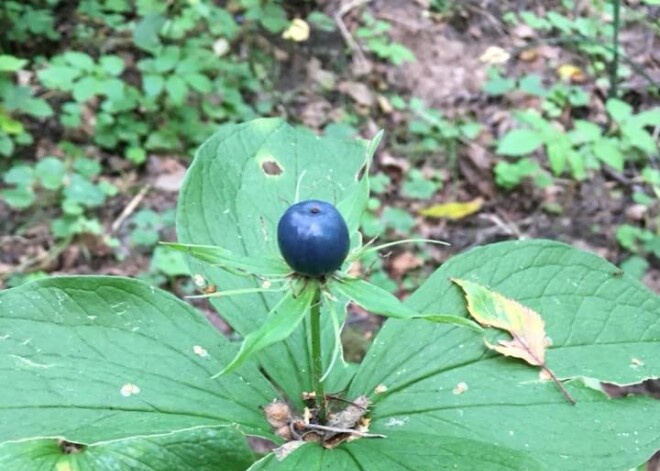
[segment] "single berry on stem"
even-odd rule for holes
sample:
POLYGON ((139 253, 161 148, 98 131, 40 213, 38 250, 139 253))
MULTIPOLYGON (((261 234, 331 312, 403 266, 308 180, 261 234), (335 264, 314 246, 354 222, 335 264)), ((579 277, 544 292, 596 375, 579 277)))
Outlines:
POLYGON ((289 266, 298 273, 310 277, 318 278, 333 272, 341 267, 348 253, 350 243, 347 225, 340 213, 332 204, 317 200, 308 200, 290 206, 281 218, 278 225, 278 244, 282 255, 289 266))

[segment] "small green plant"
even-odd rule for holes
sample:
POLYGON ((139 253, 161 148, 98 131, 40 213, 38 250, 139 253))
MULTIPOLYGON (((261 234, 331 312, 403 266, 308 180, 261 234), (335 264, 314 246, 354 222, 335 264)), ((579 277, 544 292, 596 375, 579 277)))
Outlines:
POLYGON ((3 176, 3 181, 8 186, 0 191, 0 196, 10 207, 20 210, 37 207, 37 202, 42 211, 55 206, 56 217, 52 218, 50 225, 53 235, 60 239, 71 239, 75 234, 88 233, 102 235, 103 231, 100 222, 94 217, 90 217, 89 212, 103 205, 108 197, 117 194, 117 188, 107 181, 98 178, 101 171, 99 163, 82 155, 78 149, 69 143, 62 143, 62 148, 70 150, 69 158, 64 160, 54 156, 46 156, 33 165, 17 164, 11 167, 3 176))
POLYGON ((32 136, 21 120, 21 116, 31 116, 38 119, 51 116, 53 112, 51 107, 45 100, 33 96, 32 90, 26 86, 15 84, 15 74, 24 69, 29 61, 10 55, 0 55, 0 156, 10 157, 13 153, 17 144, 28 144, 32 142, 32 136))
POLYGON ((261 470, 316 469, 323 464, 350 471, 408 468, 421 470, 478 469, 508 470, 585 469, 624 470, 641 464, 660 444, 651 397, 630 397, 614 400, 605 394, 600 383, 631 384, 658 377, 660 299, 620 270, 595 256, 552 241, 518 241, 484 246, 453 258, 431 275, 405 302, 348 272, 350 262, 377 254, 379 248, 362 241, 357 227, 369 200, 369 162, 378 143, 321 138, 303 129, 290 127, 276 118, 223 127, 199 149, 181 191, 176 222, 179 242, 168 245, 189 256, 187 263, 195 284, 241 338, 240 346, 219 334, 200 312, 164 291, 138 281, 120 277, 52 277, 0 292, 0 354, 4 360, 3 393, 0 397, 0 464, 5 469, 154 470, 210 470, 261 470), (350 246, 346 262, 338 269, 312 278, 295 272, 281 257, 277 239, 277 223, 296 200, 334 201, 348 229, 350 246), (345 363, 339 338, 349 300, 371 312, 390 317, 358 365, 345 363), (258 461, 246 445, 245 434, 267 437, 279 447, 258 461))
POLYGON ((500 155, 511 158, 516 158, 517 162, 511 163, 505 160, 498 163, 495 169, 496 181, 503 187, 510 188, 519 185, 524 177, 534 176, 541 185, 551 182, 539 165, 527 156, 544 148, 552 174, 558 176, 568 170, 574 179, 581 180, 586 178, 589 171, 597 170, 603 165, 622 172, 626 163, 641 165, 658 153, 658 146, 647 129, 651 126, 660 121, 660 109, 656 108, 636 114, 634 114, 630 105, 618 99, 609 99, 606 106, 612 124, 605 131, 598 124, 584 120, 575 120, 573 129, 566 132, 557 123, 548 120, 533 110, 518 112, 516 118, 530 127, 511 130, 498 141, 496 151, 500 155))
POLYGON ((392 26, 389 22, 374 18, 369 12, 365 11, 362 16, 363 25, 356 30, 356 37, 363 40, 367 49, 378 57, 395 65, 399 66, 406 62, 413 62, 416 60, 412 51, 403 45, 390 39, 387 33, 392 26))

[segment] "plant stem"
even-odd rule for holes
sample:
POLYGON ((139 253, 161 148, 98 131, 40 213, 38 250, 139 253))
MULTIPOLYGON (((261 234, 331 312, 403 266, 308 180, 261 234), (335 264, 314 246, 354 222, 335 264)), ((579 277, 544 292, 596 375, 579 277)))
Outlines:
POLYGON ((614 31, 613 36, 613 42, 612 46, 613 50, 613 59, 610 68, 610 87, 608 97, 611 98, 615 98, 618 93, 617 89, 619 58, 619 42, 620 16, 620 0, 613 0, 614 13, 613 24, 614 31))
POLYGON ((542 365, 542 369, 547 373, 566 399, 571 405, 576 405, 576 402, 570 394, 565 388, 560 380, 556 376, 553 371, 546 366, 542 365))
POLYGON ((321 336, 320 317, 321 311, 320 307, 321 303, 321 296, 320 287, 317 286, 311 307, 310 329, 311 333, 312 365, 312 381, 315 393, 318 412, 319 421, 324 424, 326 417, 325 393, 321 379, 323 371, 321 348, 321 336))

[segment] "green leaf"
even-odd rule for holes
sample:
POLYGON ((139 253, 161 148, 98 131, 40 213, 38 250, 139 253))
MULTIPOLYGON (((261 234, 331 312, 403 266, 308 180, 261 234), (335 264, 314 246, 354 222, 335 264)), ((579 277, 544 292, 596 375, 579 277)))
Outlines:
POLYGON ((451 324, 466 327, 478 332, 483 330, 475 323, 464 317, 431 313, 422 314, 404 304, 396 297, 387 291, 363 280, 355 278, 344 278, 329 285, 331 291, 335 296, 349 299, 366 310, 376 314, 388 317, 402 319, 422 319, 437 323, 451 324))
POLYGON ((573 130, 569 131, 568 136, 573 145, 580 145, 591 142, 597 141, 602 136, 602 130, 597 124, 583 120, 575 120, 573 130))
POLYGON ((37 74, 42 83, 47 87, 68 91, 72 89, 74 81, 81 75, 81 70, 72 67, 51 65, 47 68, 40 71, 37 74))
MULTIPOLYGON (((360 168, 364 165, 365 148, 362 142, 319 137, 304 129, 290 127, 278 119, 261 119, 238 125, 225 125, 199 149, 182 187, 177 212, 177 231, 180 242, 224 247, 236 256, 280 258, 276 237, 278 220, 294 201, 314 198, 332 202, 340 200, 355 189, 360 168), (273 167, 282 170, 274 174, 273 167)), ((307 353, 308 340, 304 328, 300 327, 287 340, 266 349, 258 357, 264 370, 282 389, 291 401, 300 405, 300 391, 309 391, 312 387, 309 378, 310 365, 307 353)), ((211 298, 211 303, 240 335, 246 336, 260 327, 281 297, 282 293, 260 293, 251 295, 211 298)), ((224 290, 255 288, 261 287, 261 280, 229 273, 225 270, 190 259, 189 264, 194 278, 203 280, 224 290)), ((329 364, 334 342, 331 317, 322 314, 324 369, 329 364)), ((327 390, 340 390, 346 377, 333 373, 326 380, 327 390)))
POLYGON ((133 41, 136 46, 144 50, 151 51, 160 45, 159 33, 161 29, 165 24, 167 20, 166 15, 156 12, 146 14, 133 30, 133 41))
POLYGON ((137 165, 141 164, 145 162, 147 157, 146 152, 143 148, 139 147, 128 147, 125 151, 125 156, 128 160, 137 165))
POLYGON ((97 207, 102 205, 105 201, 105 195, 101 189, 86 178, 81 175, 75 173, 72 174, 68 183, 63 192, 64 196, 71 201, 89 207, 97 207))
POLYGON ((65 452, 58 439, 40 439, 0 445, 0 467, 17 471, 38 470, 115 471, 121 469, 136 471, 152 471, 158 469, 174 469, 182 471, 215 471, 220 466, 227 471, 243 471, 254 461, 253 454, 242 435, 232 428, 222 427, 205 427, 146 438, 140 437, 95 444, 69 453, 65 452))
POLYGON ((451 470, 526 471, 548 471, 553 468, 546 468, 521 452, 466 438, 459 438, 441 433, 420 433, 396 430, 407 421, 403 418, 392 420, 389 426, 381 427, 388 438, 380 439, 362 439, 353 441, 332 450, 327 450, 311 443, 303 446, 281 461, 271 454, 250 467, 248 471, 287 471, 301 469, 308 471, 326 471, 330 462, 332 468, 343 471, 426 470, 440 471, 451 470))
POLYGON ((330 284, 330 289, 338 295, 348 298, 370 312, 389 317, 404 319, 411 319, 421 316, 418 312, 403 304, 397 297, 386 291, 359 278, 344 278, 330 284))
POLYGON ((123 72, 125 65, 124 60, 120 57, 116 55, 108 55, 102 56, 99 60, 99 64, 106 73, 112 76, 119 76, 123 72))
POLYGON ((15 72, 22 69, 29 61, 25 59, 21 59, 11 55, 0 55, 0 72, 15 72))
POLYGON ((191 73, 183 77, 186 82, 194 89, 201 93, 208 93, 212 91, 213 85, 212 81, 205 75, 200 73, 191 73))
POLYGON ((160 75, 143 75, 143 88, 147 96, 154 97, 160 94, 165 86, 165 82, 164 78, 160 75))
POLYGON ((594 154, 597 158, 611 167, 619 171, 623 171, 625 161, 625 157, 618 146, 619 141, 612 138, 602 138, 593 147, 594 154))
POLYGON ((31 186, 35 180, 33 168, 27 165, 15 165, 8 171, 3 175, 3 181, 8 184, 12 185, 23 186, 31 186))
POLYGON ((95 65, 93 58, 88 54, 77 51, 68 51, 62 56, 66 62, 78 69, 89 72, 93 70, 95 65))
POLYGON ((297 296, 291 291, 287 291, 276 305, 270 311, 261 327, 246 336, 237 355, 217 376, 229 374, 241 366, 252 356, 269 346, 287 339, 296 329, 308 312, 314 296, 314 292, 319 289, 316 283, 311 282, 297 296))
POLYGON ((660 107, 657 107, 641 112, 629 119, 629 124, 634 125, 639 127, 656 126, 660 125, 660 107))
POLYGON ((501 138, 496 149, 496 153, 507 156, 523 156, 531 153, 538 149, 543 143, 542 135, 534 130, 524 129, 516 129, 511 131, 501 138))
POLYGON ((170 277, 182 276, 189 275, 189 273, 184 256, 180 252, 176 252, 163 247, 156 247, 154 250, 151 265, 151 271, 159 271, 170 277))
POLYGON ((167 247, 186 253, 199 260, 224 269, 234 273, 241 272, 248 274, 267 276, 279 275, 282 276, 290 274, 293 271, 286 264, 282 258, 252 257, 237 255, 222 247, 218 246, 203 246, 191 244, 162 243, 167 247))
POLYGON ((36 198, 34 191, 29 187, 19 187, 0 190, 0 197, 11 207, 18 209, 24 209, 30 207, 35 202, 36 198))
MULTIPOLYGON (((596 379, 625 385, 660 376, 660 298, 598 257, 552 241, 527 241, 496 244, 471 250, 444 263, 405 304, 420 312, 449 312, 455 315, 466 315, 466 304, 462 291, 450 282, 450 276, 478 282, 530 307, 543 316, 552 343, 547 352, 547 361, 559 378, 573 379, 564 384, 578 402, 574 408, 567 403, 550 382, 541 380, 537 371, 514 359, 495 356, 487 352, 480 335, 464 329, 426 323, 389 320, 374 341, 351 384, 346 398, 371 393, 378 386, 381 393, 373 395, 371 433, 426 433, 437 436, 440 444, 449 436, 457 440, 454 451, 460 451, 462 438, 522 455, 539 464, 528 469, 559 469, 566 471, 589 469, 616 470, 628 469, 644 462, 657 449, 660 437, 655 418, 656 400, 644 396, 613 400, 600 391, 596 379)), ((459 468, 472 469, 468 457, 459 468)), ((350 445, 359 447, 366 442, 358 439, 350 445)))
POLYGON ((161 434, 194 427, 239 423, 244 432, 266 434, 270 431, 257 405, 269 402, 276 394, 254 367, 240 369, 241 380, 237 375, 220 380, 209 379, 233 356, 234 350, 201 314, 168 293, 134 280, 112 277, 52 277, 0 292, 0 367, 4 384, 0 402, 0 442, 46 437, 62 437, 75 443, 90 444, 128 437, 161 434))
POLYGON ((384 133, 381 129, 368 144, 365 151, 364 164, 359 173, 363 173, 362 177, 358 181, 359 172, 356 176, 357 184, 350 193, 337 204, 337 209, 341 213, 347 224, 351 238, 351 242, 353 247, 357 246, 361 242, 361 238, 358 232, 362 215, 366 209, 369 197, 370 188, 369 173, 374 155, 383 137, 384 133))
POLYGON ((621 127, 621 131, 631 146, 636 148, 649 155, 655 155, 658 151, 658 145, 655 139, 644 129, 635 125, 626 123, 621 127))
POLYGON ((62 186, 66 172, 66 168, 62 161, 56 157, 45 157, 38 162, 35 168, 35 174, 42 186, 47 189, 52 190, 56 190, 62 186))
POLYGON ((188 92, 188 88, 186 84, 183 79, 176 75, 172 75, 165 81, 165 88, 171 100, 176 104, 182 104, 184 101, 188 92))
POLYGON ((618 123, 622 123, 628 119, 632 114, 632 106, 625 102, 621 100, 615 98, 611 98, 607 100, 606 109, 611 118, 618 123))
POLYGON ((75 100, 80 103, 84 102, 91 98, 100 91, 99 82, 95 77, 87 76, 81 79, 74 85, 72 94, 75 100))
POLYGON ((23 103, 21 107, 23 112, 37 118, 49 117, 53 115, 53 110, 49 104, 45 100, 38 98, 30 98, 23 103))
POLYGON ((0 154, 6 157, 10 156, 13 152, 15 147, 14 143, 9 136, 8 136, 0 130, 0 154))

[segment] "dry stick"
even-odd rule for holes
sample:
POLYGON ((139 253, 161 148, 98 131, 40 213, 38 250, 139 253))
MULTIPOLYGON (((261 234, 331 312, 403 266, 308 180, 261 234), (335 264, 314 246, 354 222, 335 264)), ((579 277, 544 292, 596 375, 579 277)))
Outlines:
POLYGON ((367 59, 358 43, 354 39, 343 20, 343 16, 353 9, 363 4, 369 3, 372 0, 352 0, 352 1, 343 6, 335 13, 334 18, 337 25, 345 41, 358 56, 362 61, 367 62, 367 59))
POLYGON ((132 214, 142 201, 146 195, 151 188, 151 184, 147 184, 138 192, 124 209, 119 216, 113 223, 111 227, 111 232, 114 233, 118 230, 126 219, 132 214))

